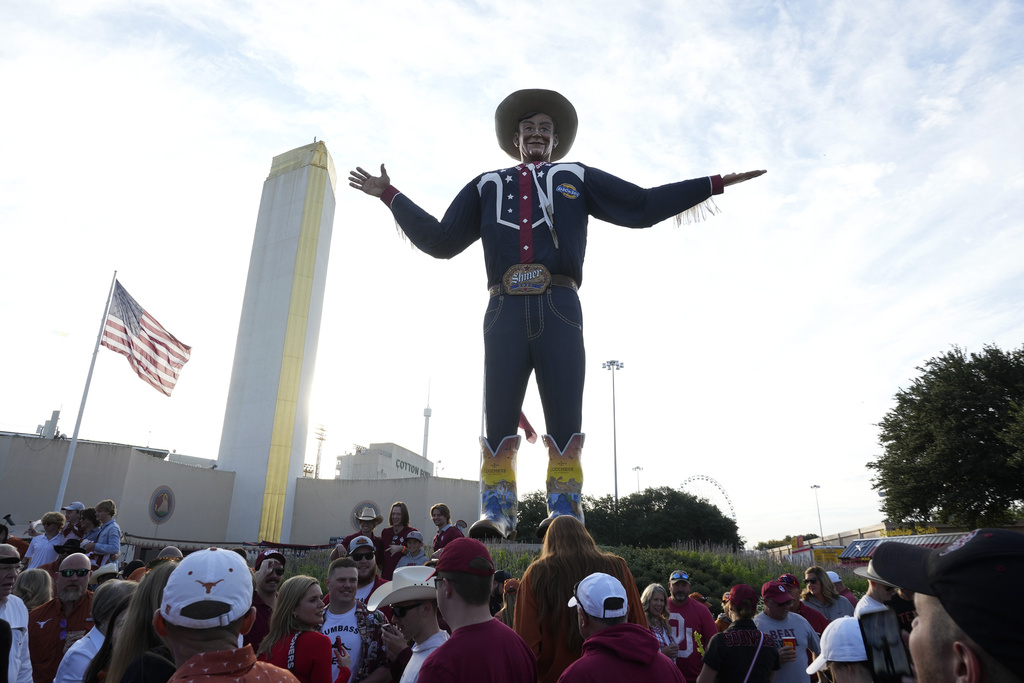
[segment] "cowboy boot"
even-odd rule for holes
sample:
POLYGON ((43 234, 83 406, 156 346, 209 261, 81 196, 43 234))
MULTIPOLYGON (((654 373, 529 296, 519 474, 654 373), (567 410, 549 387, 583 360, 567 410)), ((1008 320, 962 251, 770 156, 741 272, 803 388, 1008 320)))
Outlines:
POLYGON ((583 478, 581 458, 585 435, 577 432, 570 439, 564 450, 559 449, 551 435, 544 435, 543 442, 548 450, 549 460, 546 487, 547 494, 546 498, 549 515, 538 527, 537 536, 542 538, 552 520, 559 515, 570 515, 585 524, 584 514, 581 501, 583 478))
POLYGON ((481 471, 480 484, 481 506, 481 518, 470 527, 468 535, 472 538, 502 538, 513 541, 516 535, 517 507, 516 458, 520 440, 520 436, 507 436, 501 441, 496 450, 492 452, 486 439, 481 436, 481 471))

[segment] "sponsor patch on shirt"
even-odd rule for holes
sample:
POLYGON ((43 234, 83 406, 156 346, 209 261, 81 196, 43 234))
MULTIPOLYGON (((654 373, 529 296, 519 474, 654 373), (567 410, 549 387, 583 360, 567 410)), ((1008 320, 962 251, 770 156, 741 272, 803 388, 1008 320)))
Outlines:
POLYGON ((571 184, 567 183, 563 183, 554 190, 568 199, 577 199, 580 195, 579 191, 571 184))

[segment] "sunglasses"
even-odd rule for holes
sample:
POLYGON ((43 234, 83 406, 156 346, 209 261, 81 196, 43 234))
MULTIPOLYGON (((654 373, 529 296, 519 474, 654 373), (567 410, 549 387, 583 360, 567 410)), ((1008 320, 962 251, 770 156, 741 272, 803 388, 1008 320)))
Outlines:
POLYGON ((368 560, 374 558, 374 554, 371 552, 367 553, 353 553, 351 557, 355 560, 358 561, 368 560))
POLYGON ((401 605, 392 605, 391 609, 394 616, 400 618, 404 618, 408 613, 410 611, 424 604, 424 601, 420 601, 409 605, 399 606, 401 605))
POLYGON ((92 571, 89 569, 62 569, 58 571, 63 577, 68 578, 73 576, 84 577, 88 575, 92 571))
POLYGON ((805 579, 805 583, 811 585, 809 584, 814 584, 818 583, 818 579, 816 578, 810 577, 805 579))
POLYGON ((681 581, 689 581, 689 577, 688 574, 681 572, 674 572, 670 577, 670 582, 681 581))

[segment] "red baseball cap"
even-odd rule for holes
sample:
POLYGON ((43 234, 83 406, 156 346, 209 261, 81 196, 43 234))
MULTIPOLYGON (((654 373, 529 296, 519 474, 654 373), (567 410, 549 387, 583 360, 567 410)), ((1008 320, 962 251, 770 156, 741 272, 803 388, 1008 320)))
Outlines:
POLYGON ((801 583, 797 576, 790 573, 785 573, 778 577, 778 582, 789 585, 794 586, 799 589, 801 587, 801 583))
POLYGON ((725 598, 728 602, 730 606, 738 609, 743 608, 756 608, 758 601, 758 596, 755 590, 747 584, 737 584, 731 588, 729 592, 725 594, 725 598))
POLYGON ((272 549, 266 549, 258 554, 254 564, 254 569, 259 570, 265 559, 275 559, 280 562, 283 567, 286 563, 286 558, 280 551, 272 549))
POLYGON ((771 600, 780 604, 790 602, 792 599, 785 584, 777 580, 764 583, 762 587, 762 597, 766 600, 771 600))
POLYGON ((478 540, 464 537, 455 540, 445 546, 442 555, 435 568, 435 575, 440 572, 466 573, 478 576, 492 576, 495 571, 494 565, 486 546, 478 540))

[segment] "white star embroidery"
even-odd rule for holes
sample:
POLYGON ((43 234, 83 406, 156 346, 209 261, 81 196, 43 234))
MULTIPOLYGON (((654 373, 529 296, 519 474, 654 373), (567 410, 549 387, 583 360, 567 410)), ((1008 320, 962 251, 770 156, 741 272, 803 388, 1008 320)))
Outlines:
POLYGON ((523 176, 526 176, 528 172, 524 171, 522 173, 523 176))
POLYGON ((513 199, 513 195, 511 194, 510 193, 507 197, 507 199, 511 200, 513 199))
POLYGON ((529 197, 525 195, 521 198, 524 200, 527 200, 529 197))
POLYGON ((508 208, 507 211, 508 213, 512 213, 512 209, 510 208, 508 208))
POLYGON ((538 177, 542 177, 544 176, 544 172, 542 171, 538 173, 538 177))
POLYGON ((512 177, 511 175, 507 175, 505 179, 506 182, 510 182, 512 181, 512 177))

